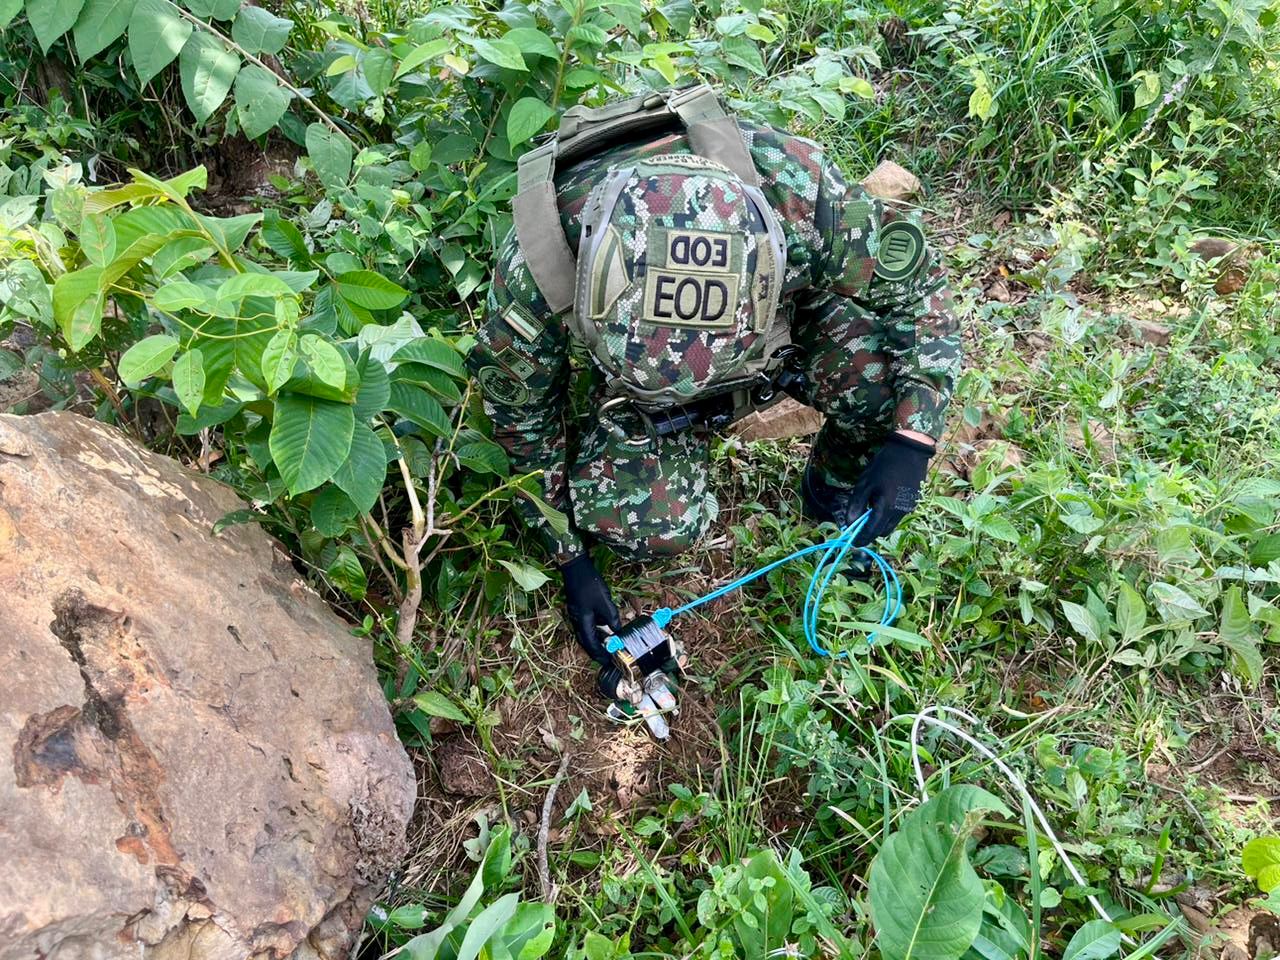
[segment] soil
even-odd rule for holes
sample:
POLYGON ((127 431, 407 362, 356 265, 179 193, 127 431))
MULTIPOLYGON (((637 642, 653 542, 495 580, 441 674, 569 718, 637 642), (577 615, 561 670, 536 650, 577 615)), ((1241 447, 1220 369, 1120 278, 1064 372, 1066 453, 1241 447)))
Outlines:
MULTIPOLYGON (((490 734, 491 755, 476 728, 441 724, 432 749, 415 751, 420 787, 418 810, 410 831, 410 858, 399 883, 423 893, 447 888, 467 868, 461 844, 478 833, 477 815, 484 814, 490 822, 502 819, 503 811, 535 843, 545 796, 558 768, 562 748, 572 755, 566 775, 556 794, 550 839, 552 847, 576 830, 575 848, 590 846, 582 834, 603 840, 616 834, 616 813, 652 810, 673 800, 667 785, 677 783, 716 794, 724 749, 717 715, 734 704, 744 662, 759 640, 738 599, 730 597, 707 605, 705 617, 684 617, 674 628, 690 656, 688 672, 680 681, 678 716, 671 719, 672 735, 665 743, 655 740, 642 725, 623 726, 606 717, 606 703, 596 692, 596 669, 562 629, 557 629, 541 663, 536 655, 517 658, 513 687, 520 695, 502 697, 496 705, 501 718, 490 734), (566 825, 563 814, 585 790, 592 812, 566 825)), ((709 544, 697 567, 680 573, 681 594, 662 588, 643 597, 645 609, 681 603, 681 597, 706 591, 732 577, 731 552, 727 541, 709 544)), ((642 610, 622 609, 624 623, 642 610)), ((764 811, 767 823, 779 817, 764 811)), ((558 622, 558 612, 544 614, 558 622)))

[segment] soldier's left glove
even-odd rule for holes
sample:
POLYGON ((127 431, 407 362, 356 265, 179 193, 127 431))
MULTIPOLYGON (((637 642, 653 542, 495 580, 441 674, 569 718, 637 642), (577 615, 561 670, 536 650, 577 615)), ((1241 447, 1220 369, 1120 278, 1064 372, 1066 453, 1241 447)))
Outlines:
POLYGON ((892 532, 904 517, 912 511, 919 499, 920 489, 927 474, 928 464, 936 449, 933 444, 928 444, 894 433, 874 456, 839 508, 839 522, 845 526, 856 521, 868 508, 873 512, 855 542, 859 547, 892 532))
POLYGON ((589 555, 584 553, 560 568, 564 583, 567 613, 578 643, 591 658, 602 664, 611 662, 605 647, 606 633, 600 629, 606 627, 616 634, 621 628, 619 613, 612 599, 608 586, 597 570, 589 555))

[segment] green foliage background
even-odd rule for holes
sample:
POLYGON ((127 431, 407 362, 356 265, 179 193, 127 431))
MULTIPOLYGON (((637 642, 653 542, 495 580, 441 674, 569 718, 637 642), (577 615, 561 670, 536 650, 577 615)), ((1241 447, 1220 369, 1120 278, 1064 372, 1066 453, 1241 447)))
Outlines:
MULTIPOLYGON (((1206 882, 1240 899, 1270 887, 1272 808, 1192 770, 1159 780, 1149 770, 1183 764, 1206 737, 1237 743, 1231 713, 1257 717, 1256 747, 1278 751, 1275 652, 1280 632, 1280 418, 1275 251, 1280 143, 1279 7, 1263 0, 731 0, 349 3, 134 0, 0 0, 0 400, 23 413, 58 406, 90 411, 234 486, 252 506, 223 520, 267 526, 372 640, 405 744, 428 754, 434 720, 461 725, 504 778, 543 790, 547 776, 528 748, 510 756, 495 740, 500 704, 570 689, 547 650, 556 626, 533 614, 558 602, 541 561, 526 551, 505 504, 535 493, 494 443, 461 365, 484 298, 491 252, 509 227, 516 157, 569 105, 698 79, 718 83, 737 112, 821 139, 855 178, 889 156, 920 174, 972 328, 950 453, 964 468, 935 476, 922 508, 887 545, 907 583, 906 630, 925 642, 875 646, 841 624, 877 619, 865 584, 839 582, 823 615, 851 659, 832 664, 807 657, 793 604, 808 571, 784 569, 738 600, 705 649, 693 682, 716 703, 714 771, 686 769, 604 841, 586 839, 593 798, 581 793, 561 820, 570 837, 551 857, 560 901, 538 903, 530 832, 477 818, 470 886, 451 862, 431 862, 419 887, 397 888, 369 919, 373 942, 417 957, 717 957, 881 955, 886 960, 1034 960, 1046 953, 1083 960, 1175 947, 1178 892, 1206 882), (919 805, 909 732, 918 710, 937 704, 967 708, 1047 811, 1084 873, 1081 884, 1001 774, 934 727, 920 744, 933 800, 919 805), (1236 243, 1237 290, 1215 293, 1225 262, 1194 252, 1206 235, 1236 243), (233 175, 265 154, 279 159, 247 187, 233 175)), ((693 592, 701 570, 755 566, 813 540, 792 493, 802 449, 725 440, 714 449, 726 544, 665 571, 613 566, 615 590, 650 606, 664 583, 693 592)), ((1280 762, 1245 770, 1257 797, 1280 793, 1280 762)))

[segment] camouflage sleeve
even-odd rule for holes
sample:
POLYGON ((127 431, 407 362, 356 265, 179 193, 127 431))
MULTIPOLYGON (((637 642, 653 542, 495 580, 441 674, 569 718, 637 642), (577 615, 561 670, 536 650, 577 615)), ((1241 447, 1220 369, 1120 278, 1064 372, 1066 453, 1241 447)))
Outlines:
POLYGON ((570 518, 569 531, 558 534, 534 503, 523 497, 517 498, 517 508, 527 526, 539 536, 551 557, 562 565, 585 551, 583 541, 573 527, 567 480, 565 418, 569 378, 569 341, 564 319, 551 313, 533 281, 512 231, 504 242, 496 262, 485 318, 467 362, 481 393, 486 414, 492 422, 494 440, 504 448, 517 472, 543 471, 541 479, 544 500, 570 518))
POLYGON ((946 411, 960 364, 960 331, 943 265, 927 241, 918 219, 894 211, 856 185, 848 186, 835 166, 828 164, 823 169, 822 186, 815 214, 815 225, 826 241, 825 255, 813 276, 814 287, 848 298, 880 317, 882 342, 890 360, 896 404, 893 420, 898 429, 915 430, 939 439, 944 431, 946 411))

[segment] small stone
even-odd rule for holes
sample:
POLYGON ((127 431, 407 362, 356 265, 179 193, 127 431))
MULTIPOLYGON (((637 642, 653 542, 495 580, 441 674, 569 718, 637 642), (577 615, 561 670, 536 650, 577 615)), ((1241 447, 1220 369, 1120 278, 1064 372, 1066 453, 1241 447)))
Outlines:
POLYGON ((1149 320, 1136 320, 1135 325, 1140 341, 1155 346, 1167 346, 1171 339, 1171 330, 1168 326, 1149 320))
POLYGON ((1229 258, 1234 256, 1239 249, 1238 245, 1232 241, 1223 238, 1208 237, 1198 240, 1189 247, 1190 251, 1205 261, 1213 261, 1225 257, 1229 258))
POLYGON ((905 200, 919 193, 921 189, 921 182, 915 175, 895 162, 886 160, 881 162, 862 182, 863 187, 872 195, 886 200, 905 200))
POLYGON ((997 278, 987 289, 987 294, 990 299, 1003 303, 1009 303, 1011 300, 1011 291, 1006 281, 1001 278, 997 278))

